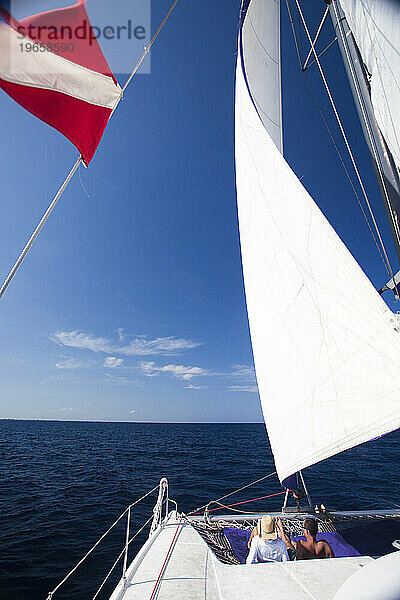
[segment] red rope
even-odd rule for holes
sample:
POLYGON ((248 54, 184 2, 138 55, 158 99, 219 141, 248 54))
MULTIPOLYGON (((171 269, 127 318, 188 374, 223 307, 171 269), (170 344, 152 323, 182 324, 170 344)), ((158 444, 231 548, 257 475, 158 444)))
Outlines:
MULTIPOLYGON (((286 493, 286 490, 280 492, 256 498, 249 500, 236 503, 229 505, 224 505, 210 510, 207 512, 211 512, 225 508, 229 508, 235 506, 259 500, 269 498, 280 495, 286 493)), ((192 516, 196 516, 202 513, 197 513, 197 515, 195 514, 192 516)))
POLYGON ((157 589, 168 559, 170 555, 174 542, 176 538, 183 519, 183 517, 181 517, 176 530, 169 548, 162 566, 155 585, 153 589, 150 597, 149 600, 153 600, 155 593, 157 589))

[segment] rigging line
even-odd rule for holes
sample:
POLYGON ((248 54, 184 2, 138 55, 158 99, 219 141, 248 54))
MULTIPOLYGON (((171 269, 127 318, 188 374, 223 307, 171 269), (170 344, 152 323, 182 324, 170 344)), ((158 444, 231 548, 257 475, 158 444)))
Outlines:
POLYGON ((211 501, 204 505, 195 509, 189 513, 187 515, 191 515, 196 512, 200 511, 204 508, 205 508, 214 502, 218 502, 228 497, 262 481, 276 474, 276 471, 274 471, 269 474, 258 479, 246 485, 227 494, 213 501, 211 501))
MULTIPOLYGON (((209 513, 214 511, 223 509, 224 508, 242 514, 249 514, 248 511, 244 511, 239 509, 232 508, 235 506, 255 501, 272 497, 279 495, 286 494, 286 490, 276 493, 257 498, 244 501, 236 503, 229 505, 225 505, 217 501, 213 501, 220 506, 209 510, 209 513)), ((187 516, 188 519, 191 516, 200 516, 200 512, 193 515, 193 513, 189 513, 187 516)), ((254 514, 259 514, 257 513, 251 513, 254 514)))
POLYGON ((289 16, 289 18, 294 38, 297 53, 299 62, 300 69, 302 70, 302 63, 300 49, 297 37, 293 18, 292 13, 289 2, 289 0, 286 0, 286 4, 289 16))
MULTIPOLYGON (((391 277, 394 282, 394 276, 382 237, 373 212, 360 174, 352 151, 334 100, 316 51, 313 48, 314 55, 326 90, 336 118, 354 169, 360 186, 367 205, 379 239, 391 277)), ((310 34, 301 8, 298 0, 295 0, 305 30, 310 43, 312 42, 310 34)))
POLYGON ((390 278, 390 273, 387 266, 377 240, 366 213, 347 168, 344 161, 328 123, 323 113, 323 111, 314 92, 308 77, 305 72, 305 79, 310 92, 320 113, 322 119, 324 123, 337 154, 356 198, 369 230, 374 241, 388 275, 390 278))
MULTIPOLYGON (((334 44, 337 40, 337 35, 331 42, 324 50, 320 52, 318 56, 319 58, 334 44)), ((308 69, 313 65, 314 65, 316 61, 314 60, 308 65, 307 69, 308 69)))
MULTIPOLYGON (((375 163, 377 166, 380 180, 382 188, 384 191, 386 201, 389 208, 394 230, 395 231, 398 244, 400 245, 400 238, 398 225, 394 216, 382 170, 382 166, 377 152, 375 140, 372 134, 371 126, 367 117, 364 104, 361 95, 357 79, 355 75, 353 63, 350 59, 349 52, 344 35, 342 24, 338 17, 337 7, 334 1, 333 6, 337 23, 341 38, 343 47, 346 53, 347 62, 350 68, 353 83, 357 93, 358 101, 362 111, 365 125, 367 130, 370 144, 373 150, 373 155, 375 163)), ((393 283, 396 285, 393 274, 392 275, 393 283)), ((372 214, 372 210, 370 207, 370 211, 372 214)))
MULTIPOLYGON (((230 509, 231 511, 242 514, 248 514, 248 511, 244 511, 239 509, 231 508, 230 509)), ((219 510, 223 508, 230 508, 218 502, 215 502, 220 505, 220 507, 212 510, 219 510)), ((192 516, 198 516, 200 513, 196 514, 192 516)), ((191 516, 191 512, 188 516, 188 517, 191 516)))
MULTIPOLYGON (((298 58, 300 68, 303 72, 307 70, 317 61, 313 60, 310 64, 308 64, 307 68, 303 68, 301 57, 300 49, 295 28, 294 21, 290 7, 289 0, 286 0, 286 4, 288 12, 290 22, 292 30, 298 58)), ((318 56, 320 57, 338 40, 336 35, 335 38, 320 52, 318 56)))
MULTIPOLYGON (((349 181, 366 222, 388 275, 390 278, 390 272, 382 254, 382 253, 372 228, 361 201, 358 195, 352 180, 328 124, 320 105, 305 71, 303 71, 300 50, 291 10, 289 0, 286 0, 286 4, 292 29, 299 62, 300 69, 305 73, 305 78, 311 94, 314 100, 322 118, 341 163, 349 181)), ((332 41, 319 56, 321 56, 337 39, 337 37, 332 41)), ((309 68, 317 61, 315 60, 307 66, 309 68)))
POLYGON ((145 58, 149 52, 153 44, 157 38, 167 21, 172 12, 177 4, 179 0, 175 0, 171 6, 169 10, 164 19, 153 36, 148 46, 145 47, 145 50, 122 88, 122 92, 124 92, 133 77, 136 73, 145 58))
POLYGON ((232 508, 232 507, 252 502, 263 499, 274 497, 279 495, 286 494, 286 490, 284 490, 279 492, 252 499, 235 503, 230 505, 224 505, 222 504, 218 502, 218 504, 220 504, 220 507, 214 508, 209 510, 208 512, 212 512, 217 510, 221 510, 221 508, 232 508))
POLYGON ((314 39, 312 42, 310 49, 304 64, 302 68, 303 72, 307 68, 307 64, 313 52, 323 26, 326 20, 327 16, 329 12, 329 5, 327 5, 326 9, 321 21, 314 39))

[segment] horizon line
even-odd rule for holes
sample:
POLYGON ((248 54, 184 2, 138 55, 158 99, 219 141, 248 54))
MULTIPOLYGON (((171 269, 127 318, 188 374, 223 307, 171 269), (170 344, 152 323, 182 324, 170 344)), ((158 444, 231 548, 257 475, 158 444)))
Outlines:
POLYGON ((95 423, 114 423, 153 424, 265 424, 264 421, 158 421, 142 420, 144 421, 136 420, 125 421, 123 420, 89 419, 63 419, 41 418, 6 417, 0 417, 0 421, 34 421, 57 422, 72 422, 95 423))

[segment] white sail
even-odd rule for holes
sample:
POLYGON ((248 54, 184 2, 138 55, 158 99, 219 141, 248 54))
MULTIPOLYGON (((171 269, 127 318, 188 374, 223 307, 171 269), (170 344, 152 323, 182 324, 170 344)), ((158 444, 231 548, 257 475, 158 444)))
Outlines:
POLYGON ((396 163, 400 169, 400 2, 396 0, 341 0, 341 4, 362 56, 364 62, 370 75, 371 100, 377 122, 396 163))
MULTIPOLYGON (((252 0, 248 7, 242 29, 242 35, 240 39, 239 51, 245 65, 246 81, 257 111, 264 125, 277 147, 282 151, 281 94, 271 93, 271 90, 281 90, 280 49, 280 2, 260 0, 252 0)), ((244 4, 249 4, 245 0, 244 4)))
MULTIPOLYGON (((248 90, 254 89, 252 80, 247 86, 239 56, 236 83, 236 162, 239 223, 246 297, 256 372, 263 411, 278 474, 281 480, 299 470, 337 453, 400 427, 400 333, 396 330, 397 318, 388 308, 336 233, 285 161, 260 118, 248 90)), ((249 57, 245 55, 246 75, 249 80, 249 57)), ((280 95, 279 88, 269 88, 269 94, 280 95)), ((264 5, 276 3, 271 0, 264 5)))

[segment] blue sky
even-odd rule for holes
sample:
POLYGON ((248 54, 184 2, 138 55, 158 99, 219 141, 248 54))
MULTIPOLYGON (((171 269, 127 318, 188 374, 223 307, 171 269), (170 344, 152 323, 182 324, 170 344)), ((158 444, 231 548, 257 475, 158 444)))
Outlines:
MULTIPOLYGON (((241 270, 234 183, 234 78, 239 1, 186 0, 179 4, 152 51, 151 73, 136 76, 113 117, 89 169, 82 168, 75 177, 0 304, 0 417, 142 421, 262 421, 254 376, 241 270)), ((285 157, 377 287, 386 282, 385 271, 299 69, 286 13, 283 9, 283 89, 285 157)), ((5 276, 24 243, 78 155, 73 146, 58 133, 37 120, 1 92, 1 138, 0 275, 5 276)), ((392 264, 396 264, 379 194, 336 46, 324 55, 326 69, 392 258, 392 264)), ((152 0, 151 20, 153 32, 170 5, 165 0, 152 0)), ((322 3, 317 0, 306 4, 315 29, 322 3)), ((316 72, 309 75, 324 108, 328 106, 316 72)), ((326 42, 332 39, 331 28, 325 34, 326 42)), ((126 76, 117 76, 121 84, 126 76)))

